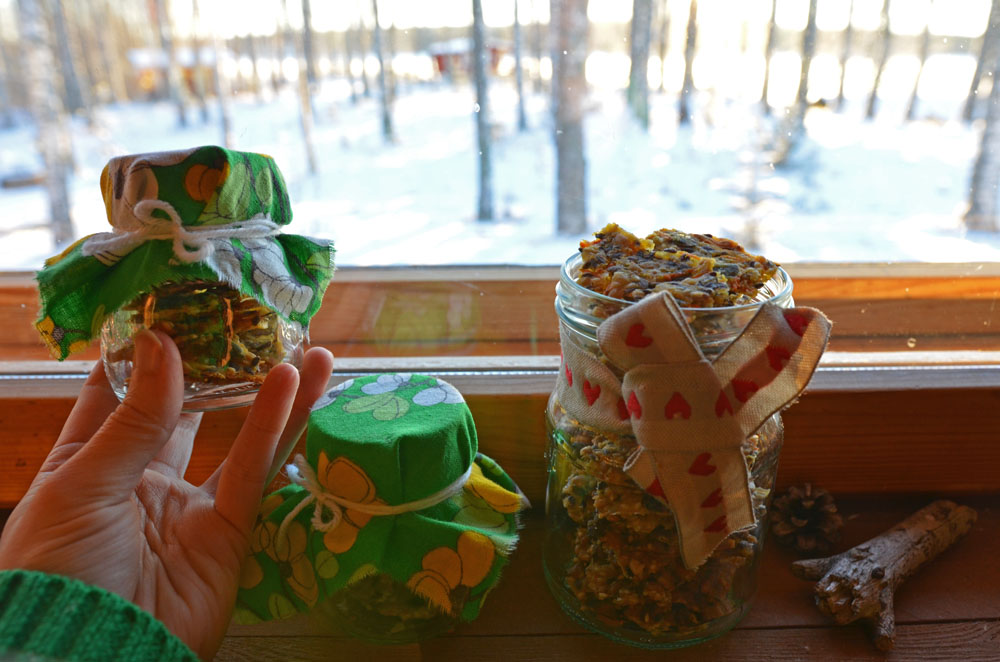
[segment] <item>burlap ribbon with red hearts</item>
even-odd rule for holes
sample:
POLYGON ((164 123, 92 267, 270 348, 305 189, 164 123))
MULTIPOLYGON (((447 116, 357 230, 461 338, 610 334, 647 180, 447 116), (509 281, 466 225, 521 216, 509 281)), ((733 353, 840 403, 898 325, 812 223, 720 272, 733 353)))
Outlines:
POLYGON ((793 401, 807 385, 829 338, 831 323, 820 311, 809 308, 782 309, 772 304, 764 304, 740 336, 713 361, 706 359, 675 301, 665 293, 648 297, 605 320, 596 331, 600 350, 624 377, 620 381, 613 369, 588 350, 564 327, 561 333, 563 359, 557 386, 559 400, 569 415, 583 424, 619 434, 634 434, 638 445, 624 465, 624 471, 648 493, 668 504, 675 515, 684 563, 689 568, 699 567, 727 535, 756 523, 749 490, 749 474, 740 445, 772 415, 793 401))

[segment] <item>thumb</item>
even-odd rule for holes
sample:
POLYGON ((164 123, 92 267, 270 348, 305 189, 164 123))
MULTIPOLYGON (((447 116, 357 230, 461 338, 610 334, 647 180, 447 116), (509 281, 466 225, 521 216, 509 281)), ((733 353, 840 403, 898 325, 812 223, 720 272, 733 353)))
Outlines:
POLYGON ((143 329, 135 337, 135 361, 126 396, 100 428, 70 462, 77 465, 76 469, 86 466, 89 473, 99 478, 103 487, 116 494, 132 491, 140 480, 146 467, 172 435, 180 414, 183 401, 183 378, 179 352, 170 338, 161 332, 155 332, 143 329))

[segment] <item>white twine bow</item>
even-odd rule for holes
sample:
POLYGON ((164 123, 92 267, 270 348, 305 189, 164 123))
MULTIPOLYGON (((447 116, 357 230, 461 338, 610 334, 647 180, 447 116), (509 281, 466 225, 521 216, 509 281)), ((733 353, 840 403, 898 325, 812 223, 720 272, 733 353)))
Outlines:
POLYGON ((320 483, 312 468, 302 454, 297 454, 292 463, 285 467, 290 481, 304 488, 308 493, 285 517, 278 529, 278 539, 283 539, 285 529, 294 520, 296 516, 310 504, 315 503, 311 524, 315 530, 325 532, 336 528, 343 519, 343 509, 353 510, 376 516, 386 516, 418 511, 438 504, 460 492, 464 487, 472 473, 474 463, 470 463, 466 471, 453 482, 441 490, 421 499, 396 505, 373 503, 357 503, 329 492, 320 483))
POLYGON ((259 214, 248 219, 226 224, 186 227, 176 209, 170 203, 156 199, 146 199, 135 204, 132 211, 140 226, 134 230, 95 234, 87 240, 82 249, 84 255, 93 255, 104 264, 113 264, 147 240, 172 239, 174 254, 183 264, 206 260, 215 250, 212 239, 250 239, 272 236, 280 232, 280 226, 272 221, 268 214, 259 214), (157 210, 164 212, 170 219, 163 219, 152 214, 157 210))

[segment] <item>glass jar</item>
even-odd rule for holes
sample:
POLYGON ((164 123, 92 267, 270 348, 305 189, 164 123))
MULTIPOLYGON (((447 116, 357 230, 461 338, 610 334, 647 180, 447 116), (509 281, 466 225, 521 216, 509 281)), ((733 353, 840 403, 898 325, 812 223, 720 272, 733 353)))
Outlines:
POLYGON ((223 283, 204 281, 187 281, 178 283, 168 282, 137 298, 108 317, 101 331, 102 356, 110 385, 119 398, 124 398, 132 372, 135 335, 143 328, 162 331, 173 339, 181 355, 184 375, 184 410, 189 412, 221 409, 245 405, 253 400, 269 370, 279 363, 290 363, 298 367, 302 361, 304 333, 298 323, 283 319, 268 307, 223 283))
MULTIPOLYGON (((704 564, 694 570, 684 567, 673 515, 665 505, 647 493, 621 469, 637 442, 633 435, 614 433, 581 424, 566 412, 554 391, 546 409, 549 440, 547 449, 548 479, 546 498, 547 529, 543 552, 544 577, 562 608, 581 625, 617 641, 646 648, 673 648, 696 644, 727 632, 747 613, 754 593, 769 504, 784 433, 779 414, 774 414, 741 446, 750 472, 750 491, 757 523, 724 538, 704 564)), ((575 281, 582 259, 576 254, 562 266, 555 304, 564 339, 603 361, 596 337, 597 327, 608 317, 632 304, 588 290, 575 281)), ((717 308, 681 309, 707 359, 718 356, 741 332, 765 301, 784 307, 792 307, 792 283, 786 272, 780 269, 749 304, 717 308)))

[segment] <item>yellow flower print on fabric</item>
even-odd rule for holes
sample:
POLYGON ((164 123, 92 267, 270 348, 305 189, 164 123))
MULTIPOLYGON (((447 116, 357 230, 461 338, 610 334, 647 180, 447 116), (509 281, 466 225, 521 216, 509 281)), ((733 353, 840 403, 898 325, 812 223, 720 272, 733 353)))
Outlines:
POLYGON ((227 161, 220 170, 201 164, 192 165, 185 174, 184 183, 185 190, 192 199, 199 202, 207 202, 221 185, 222 186, 228 177, 230 168, 227 161))
POLYGON ((486 477, 478 464, 473 463, 472 472, 469 479, 465 485, 465 489, 480 498, 496 511, 503 513, 517 513, 523 505, 521 496, 502 487, 498 484, 486 477))
POLYGON ((267 522, 266 518, 284 501, 279 493, 274 493, 263 500, 255 521, 251 534, 251 545, 250 554, 245 560, 241 570, 239 586, 244 589, 250 589, 258 585, 263 579, 263 570, 254 555, 259 554, 272 545, 273 539, 278 526, 271 522, 267 522))
POLYGON ((36 322, 35 326, 48 349, 53 357, 60 360, 68 354, 84 350, 89 346, 89 341, 85 340, 78 340, 70 343, 65 354, 62 351, 61 343, 68 332, 79 333, 85 333, 77 329, 66 329, 56 325, 51 316, 46 316, 41 320, 36 322))
MULTIPOLYGON (((336 496, 355 503, 364 504, 385 503, 377 498, 374 484, 364 470, 345 457, 338 457, 331 461, 324 451, 321 451, 317 467, 317 479, 326 491, 336 496)), ((324 545, 331 553, 338 554, 348 551, 354 544, 360 531, 371 520, 372 515, 348 508, 344 510, 341 523, 324 534, 324 545)))
POLYGON ((264 522, 265 526, 271 524, 275 529, 271 539, 271 544, 264 550, 270 558, 278 564, 280 573, 293 593, 310 607, 316 603, 320 592, 312 562, 306 554, 308 535, 304 526, 296 521, 291 521, 283 530, 271 522, 264 522))
POLYGON ((459 537, 455 550, 444 546, 430 550, 422 559, 422 569, 413 574, 406 584, 416 595, 420 595, 442 610, 449 613, 453 610, 452 592, 460 586, 471 588, 481 583, 488 574, 493 564, 496 554, 494 546, 488 537, 480 533, 472 531, 464 531, 459 537))

